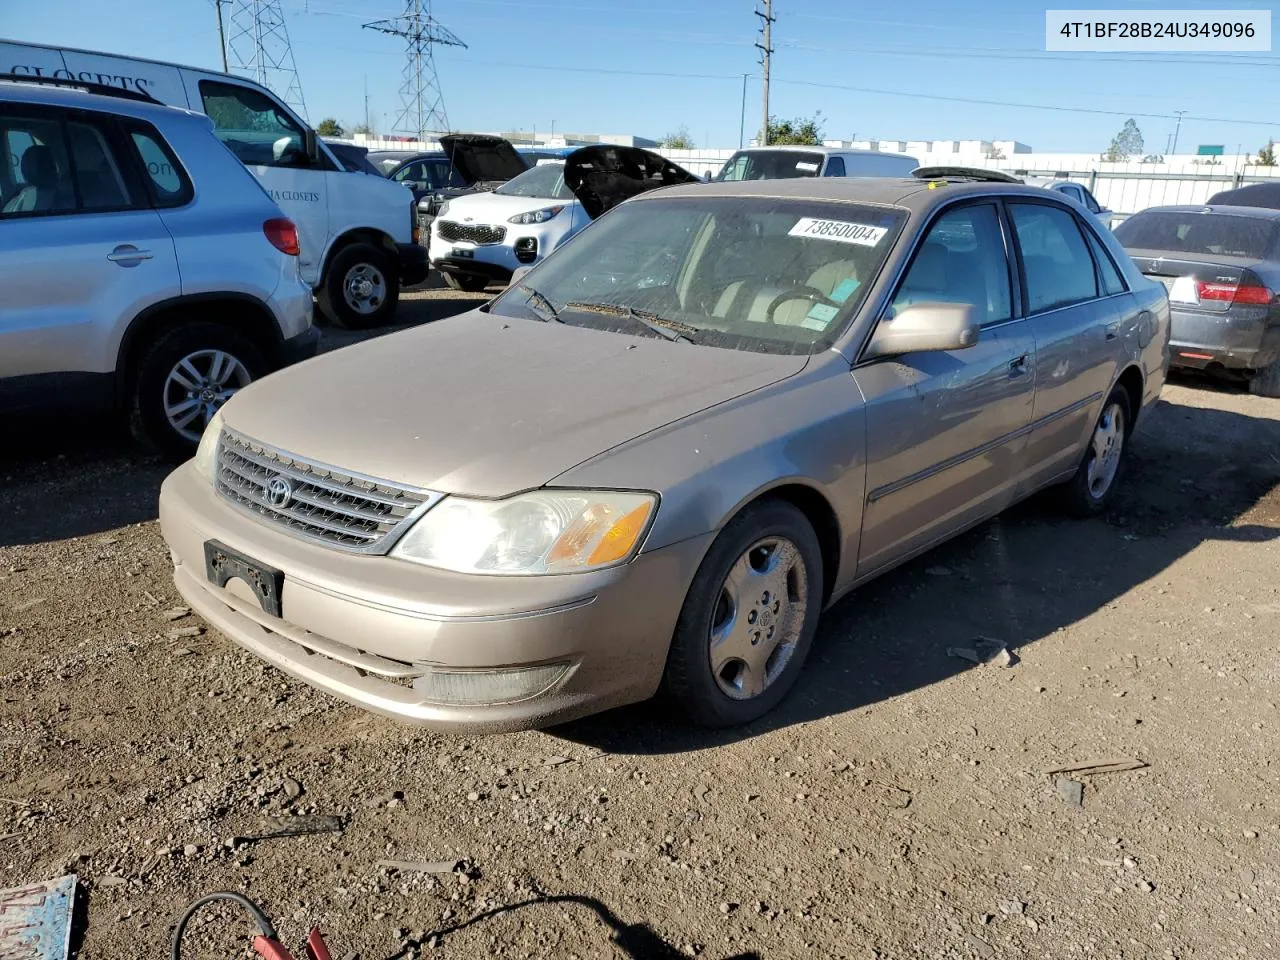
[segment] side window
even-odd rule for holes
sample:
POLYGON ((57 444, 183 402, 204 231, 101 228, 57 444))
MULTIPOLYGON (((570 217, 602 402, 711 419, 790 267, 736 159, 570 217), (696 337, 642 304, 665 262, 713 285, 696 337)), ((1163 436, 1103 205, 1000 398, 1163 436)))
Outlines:
POLYGON ((938 301, 974 304, 979 324, 986 325, 1006 321, 1012 318, 1009 266, 998 212, 993 204, 975 204, 954 209, 943 214, 933 223, 904 278, 893 302, 895 311, 913 303, 938 301))
POLYGON ((829 177, 842 177, 846 176, 846 170, 844 158, 833 156, 828 158, 824 176, 829 177))
POLYGON ((204 111, 213 121, 216 134, 244 164, 286 167, 307 166, 304 130, 270 98, 251 88, 215 81, 201 80, 199 86, 204 105, 204 111))
POLYGON ((1086 208, 1092 213, 1097 213, 1101 212, 1101 207, 1092 194, 1087 188, 1081 187, 1080 189, 1083 196, 1086 208))
POLYGON ((393 178, 396 182, 421 182, 426 179, 425 168, 425 164, 421 161, 408 164, 396 172, 393 178))
POLYGON ((1073 215, 1067 210, 1055 206, 1015 202, 1009 204, 1025 272, 1027 305, 1029 313, 1039 313, 1095 298, 1099 295, 1092 257, 1073 215))
POLYGON ((79 194, 80 208, 86 211, 123 209, 130 207, 131 203, 120 166, 99 129, 84 123, 70 122, 65 126, 75 168, 75 179, 79 194))
POLYGON ((0 111, 0 130, 4 131, 4 179, 0 183, 0 218, 47 215, 74 212, 76 208, 76 192, 73 184, 68 150, 63 125, 53 120, 5 115, 0 111))
POLYGON ((1102 244, 1090 229, 1083 229, 1091 251, 1098 266, 1103 291, 1105 295, 1110 296, 1125 292, 1127 288, 1119 271, 1111 257, 1102 244))
POLYGON ((164 208, 182 206, 191 201, 195 192, 187 175, 161 135, 150 125, 139 122, 129 124, 130 137, 136 149, 146 176, 144 181, 150 194, 154 206, 164 208))

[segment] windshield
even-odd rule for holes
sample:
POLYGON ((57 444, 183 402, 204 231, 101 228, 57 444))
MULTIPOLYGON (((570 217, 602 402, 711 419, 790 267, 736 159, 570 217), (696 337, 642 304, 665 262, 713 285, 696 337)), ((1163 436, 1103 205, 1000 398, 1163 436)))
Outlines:
POLYGON ((564 180, 564 165, 561 163, 538 165, 513 178, 493 191, 497 194, 531 198, 558 199, 574 199, 572 192, 566 186, 564 180))
POLYGON ((645 336, 644 318, 686 335, 693 343, 770 353, 807 353, 829 345, 853 317, 899 234, 906 213, 894 208, 827 202, 689 196, 624 203, 594 223, 581 236, 551 256, 495 302, 491 309, 500 315, 548 319, 645 336))
POLYGON ((734 153, 715 179, 719 181, 733 181, 817 177, 824 159, 823 153, 788 150, 757 150, 734 153))
POLYGON ((1255 259, 1268 259, 1277 242, 1277 221, 1259 217, 1206 214, 1192 210, 1178 211, 1142 212, 1129 217, 1114 229, 1115 237, 1127 248, 1200 255, 1237 256, 1255 259))

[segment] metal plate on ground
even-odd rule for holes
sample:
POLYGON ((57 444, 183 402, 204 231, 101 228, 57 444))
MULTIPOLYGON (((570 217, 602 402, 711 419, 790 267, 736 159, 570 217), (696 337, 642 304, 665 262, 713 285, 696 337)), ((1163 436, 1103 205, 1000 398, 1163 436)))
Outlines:
POLYGON ((77 875, 67 875, 56 880, 0 891, 0 958, 21 958, 25 960, 64 960, 69 955, 72 917, 77 875))

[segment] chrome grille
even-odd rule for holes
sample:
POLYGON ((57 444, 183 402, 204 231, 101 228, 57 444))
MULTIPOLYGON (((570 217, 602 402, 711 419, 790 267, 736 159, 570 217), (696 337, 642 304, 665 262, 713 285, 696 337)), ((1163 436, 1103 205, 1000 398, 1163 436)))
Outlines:
POLYGON ((489 245, 501 243, 505 239, 506 232, 505 227, 481 224, 463 224, 455 222, 442 220, 439 224, 439 234, 442 239, 451 242, 469 242, 479 245, 489 245))
POLYGON ((351 550, 376 553, 384 551, 418 514, 441 498, 436 494, 342 472, 283 453, 224 429, 218 444, 216 489, 223 498, 261 519, 279 525, 295 535, 351 550))

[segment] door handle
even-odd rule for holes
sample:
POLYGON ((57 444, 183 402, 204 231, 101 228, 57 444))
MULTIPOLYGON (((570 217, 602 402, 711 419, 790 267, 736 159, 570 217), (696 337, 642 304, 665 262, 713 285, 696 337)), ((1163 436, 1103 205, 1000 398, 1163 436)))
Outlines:
POLYGON ((1026 374, 1027 370, 1028 355, 1024 354, 1010 361, 1008 365, 1011 377, 1020 376, 1026 374))
POLYGON ((153 259, 154 255, 151 251, 139 249, 132 245, 125 244, 116 247, 107 255, 107 259, 116 264, 133 265, 145 260, 153 259))
POLYGON ((1105 340, 1110 341, 1114 340, 1117 338, 1120 325, 1119 321, 1106 325, 1105 332, 1105 340))

